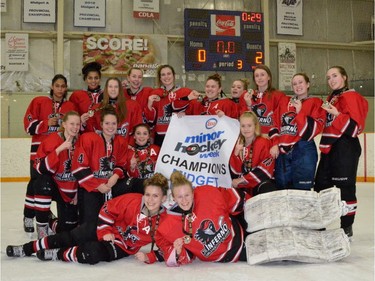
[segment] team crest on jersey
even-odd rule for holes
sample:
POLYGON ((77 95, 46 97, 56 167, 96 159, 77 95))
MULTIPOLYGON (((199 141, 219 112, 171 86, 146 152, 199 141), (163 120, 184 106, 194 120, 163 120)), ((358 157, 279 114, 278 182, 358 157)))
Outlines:
POLYGON ((295 124, 291 124, 294 119, 295 119, 296 115, 296 113, 294 112, 287 112, 283 114, 281 118, 281 127, 280 134, 285 135, 290 135, 295 136, 297 133, 297 125, 295 124))
POLYGON ((102 157, 99 159, 100 165, 99 171, 94 172, 94 176, 97 178, 108 178, 113 175, 113 170, 115 166, 115 160, 113 156, 111 157, 102 157))
POLYGON ((172 91, 173 92, 170 92, 168 96, 170 101, 172 101, 176 100, 177 94, 176 93, 172 91))
POLYGON ((208 219, 202 221, 199 228, 195 233, 194 238, 203 244, 204 248, 201 252, 205 257, 209 257, 220 245, 230 234, 230 230, 228 226, 225 222, 223 224, 223 218, 221 215, 218 222, 219 228, 217 231, 212 220, 208 219))
POLYGON ((136 235, 133 233, 137 233, 137 227, 135 226, 127 226, 126 230, 124 232, 122 228, 123 227, 117 226, 117 229, 120 234, 122 237, 124 241, 130 240, 131 242, 131 243, 135 244, 136 242, 140 240, 140 238, 136 235))
POLYGON ((158 122, 161 123, 169 123, 171 117, 173 113, 176 113, 182 110, 177 110, 173 109, 173 107, 171 103, 170 103, 163 106, 164 112, 164 116, 158 119, 158 122))
POLYGON ((72 160, 68 159, 62 164, 64 165, 64 169, 63 173, 56 173, 55 178, 60 181, 74 181, 76 180, 71 171, 71 161, 72 160))
POLYGON ((117 134, 122 136, 126 136, 127 135, 129 123, 127 121, 126 123, 121 126, 121 127, 117 129, 117 134))
POLYGON ((171 117, 173 112, 173 108, 171 103, 170 103, 164 106, 164 113, 165 113, 164 115, 169 118, 171 117))
POLYGON ((269 112, 267 116, 265 114, 267 110, 267 106, 265 104, 261 103, 260 104, 256 104, 252 106, 252 111, 257 115, 259 122, 261 126, 271 126, 272 124, 272 120, 271 116, 273 112, 269 112))
POLYGON ((327 115, 325 127, 329 127, 332 126, 332 123, 335 118, 336 117, 332 114, 328 113, 327 115))

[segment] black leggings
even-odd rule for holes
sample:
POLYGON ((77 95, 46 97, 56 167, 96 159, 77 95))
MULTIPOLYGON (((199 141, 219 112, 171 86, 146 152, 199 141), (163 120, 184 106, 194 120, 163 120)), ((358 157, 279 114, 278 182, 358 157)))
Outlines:
MULTIPOLYGON (((106 200, 105 195, 99 192, 89 192, 83 188, 79 188, 78 192, 79 216, 79 220, 80 224, 87 223, 94 223, 96 224, 99 212, 102 206, 106 200)), ((112 197, 114 198, 121 195, 129 193, 143 193, 143 179, 133 178, 124 179, 118 180, 116 184, 112 188, 112 197)))

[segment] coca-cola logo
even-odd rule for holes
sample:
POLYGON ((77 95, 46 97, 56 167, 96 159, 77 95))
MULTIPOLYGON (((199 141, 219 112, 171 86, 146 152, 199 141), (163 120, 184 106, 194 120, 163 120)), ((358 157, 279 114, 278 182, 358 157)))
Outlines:
POLYGON ((216 21, 216 25, 218 28, 225 29, 229 29, 234 27, 235 25, 235 21, 233 20, 222 20, 220 19, 216 21))

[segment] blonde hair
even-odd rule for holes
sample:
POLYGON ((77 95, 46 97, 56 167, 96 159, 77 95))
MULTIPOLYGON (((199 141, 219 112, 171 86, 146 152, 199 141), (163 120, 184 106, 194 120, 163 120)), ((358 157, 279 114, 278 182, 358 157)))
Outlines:
POLYGON ((237 79, 232 82, 234 82, 238 81, 242 83, 244 90, 248 90, 249 84, 250 83, 248 79, 244 78, 240 78, 242 79, 237 79))
POLYGON ((187 185, 191 187, 192 190, 193 188, 192 184, 180 171, 174 170, 176 171, 173 171, 170 177, 171 182, 171 186, 172 194, 173 196, 173 192, 174 188, 184 185, 187 185))
MULTIPOLYGON (((242 122, 240 121, 246 118, 252 119, 253 123, 254 121, 255 129, 255 135, 256 137, 261 135, 261 127, 258 118, 254 112, 250 111, 246 111, 242 113, 239 118, 240 123, 242 122)), ((239 135, 240 141, 243 145, 245 142, 244 136, 240 133, 240 137, 239 135)))
POLYGON ((80 116, 78 112, 71 110, 73 111, 69 111, 65 113, 62 119, 61 125, 60 126, 59 131, 64 132, 65 129, 64 128, 62 125, 63 122, 67 122, 68 118, 71 116, 77 116, 80 120, 80 116))

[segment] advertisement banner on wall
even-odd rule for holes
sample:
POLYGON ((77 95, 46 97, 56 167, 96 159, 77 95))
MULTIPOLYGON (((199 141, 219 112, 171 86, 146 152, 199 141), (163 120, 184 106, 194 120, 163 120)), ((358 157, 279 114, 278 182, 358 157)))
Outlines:
POLYGON ((291 83, 293 76, 296 72, 296 44, 292 43, 278 43, 279 73, 279 89, 281 90, 285 90, 289 91, 292 90, 291 83))
POLYGON ((7 10, 7 1, 5 0, 0 0, 0 12, 6 12, 7 10))
POLYGON ((56 21, 56 0, 44 1, 22 0, 24 1, 23 10, 23 21, 26 23, 55 23, 56 21))
POLYGON ((92 0, 88 1, 84 0, 74 0, 74 26, 87 27, 106 27, 106 1, 100 0, 92 0))
POLYGON ((303 30, 302 26, 303 20, 303 12, 302 10, 303 4, 302 0, 277 0, 277 34, 298 35, 303 35, 303 30))
POLYGON ((28 34, 23 34, 5 33, 5 71, 28 71, 29 49, 28 34))
POLYGON ((131 67, 137 67, 143 70, 145 77, 156 77, 156 70, 158 65, 167 63, 167 59, 168 41, 166 36, 156 35, 120 35, 98 34, 93 34, 91 35, 85 35, 83 39, 83 65, 95 61, 102 65, 102 74, 106 76, 125 76, 131 67))
POLYGON ((136 18, 155 19, 159 19, 160 14, 159 11, 159 0, 134 0, 133 3, 133 17, 136 18))
POLYGON ((198 116, 185 116, 181 118, 176 115, 172 115, 168 129, 160 151, 155 169, 155 172, 159 172, 168 178, 174 170, 178 170, 184 174, 186 178, 192 182, 193 186, 209 185, 225 187, 232 187, 232 182, 229 169, 229 159, 239 134, 239 121, 226 116, 220 117, 212 115, 198 116))

